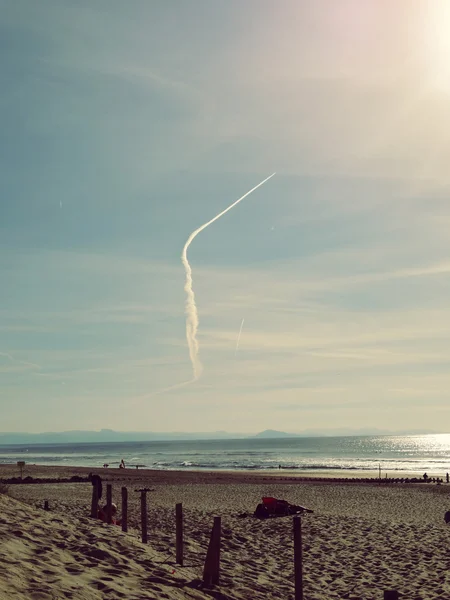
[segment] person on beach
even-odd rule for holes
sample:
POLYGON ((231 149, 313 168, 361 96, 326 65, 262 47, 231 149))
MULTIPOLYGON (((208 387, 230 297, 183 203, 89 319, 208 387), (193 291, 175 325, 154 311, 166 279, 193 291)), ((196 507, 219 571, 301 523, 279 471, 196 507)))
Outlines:
MULTIPOLYGON (((112 519, 111 523, 115 525, 120 525, 121 523, 120 519, 116 519, 117 509, 117 505, 114 503, 112 503, 111 508, 111 513, 112 519)), ((98 518, 104 522, 106 523, 108 522, 107 515, 107 504, 106 504, 99 510, 98 514, 98 518)))

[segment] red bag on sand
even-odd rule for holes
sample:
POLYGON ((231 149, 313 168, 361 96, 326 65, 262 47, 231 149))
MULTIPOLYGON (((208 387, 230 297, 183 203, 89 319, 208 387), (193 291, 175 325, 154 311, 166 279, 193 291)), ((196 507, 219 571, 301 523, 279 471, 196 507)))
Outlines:
POLYGON ((291 504, 285 500, 282 500, 271 497, 262 497, 263 506, 269 516, 276 515, 282 516, 289 515, 293 515, 305 512, 312 513, 313 511, 305 507, 291 504))
POLYGON ((272 497, 263 497, 262 499, 263 503, 267 508, 270 514, 289 514, 289 506, 290 506, 288 502, 284 500, 280 500, 272 497))

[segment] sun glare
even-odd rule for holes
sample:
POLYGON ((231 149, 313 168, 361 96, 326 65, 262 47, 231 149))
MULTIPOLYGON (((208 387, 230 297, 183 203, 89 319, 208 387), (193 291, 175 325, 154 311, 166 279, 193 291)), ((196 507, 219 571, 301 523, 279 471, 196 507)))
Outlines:
POLYGON ((428 11, 426 16, 425 43, 427 50, 426 60, 430 84, 450 94, 450 0, 438 1, 427 3, 428 11))

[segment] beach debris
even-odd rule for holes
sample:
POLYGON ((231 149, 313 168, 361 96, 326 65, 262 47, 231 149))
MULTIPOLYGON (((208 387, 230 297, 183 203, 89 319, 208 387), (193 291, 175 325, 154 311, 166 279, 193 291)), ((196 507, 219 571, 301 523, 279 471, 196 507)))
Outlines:
POLYGON ((448 524, 450 523, 450 510, 446 512, 444 516, 444 519, 447 525, 448 524))
POLYGON ((271 497, 262 497, 262 503, 258 504, 256 508, 253 516, 262 519, 284 516, 295 515, 301 514, 305 512, 309 513, 313 513, 313 510, 307 508, 299 505, 295 505, 291 504, 285 500, 282 500, 271 497))

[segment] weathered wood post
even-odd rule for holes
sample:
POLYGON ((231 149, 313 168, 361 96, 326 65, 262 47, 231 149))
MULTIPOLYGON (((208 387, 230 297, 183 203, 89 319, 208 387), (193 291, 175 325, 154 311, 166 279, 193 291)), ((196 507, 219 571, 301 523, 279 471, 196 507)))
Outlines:
POLYGON ((99 502, 98 493, 98 489, 97 485, 93 485, 92 488, 92 492, 91 513, 91 517, 93 518, 97 518, 98 516, 98 500, 99 502))
POLYGON ((141 517, 142 539, 142 543, 146 544, 148 540, 147 527, 147 507, 146 490, 141 490, 141 517))
POLYGON ((183 518, 182 503, 177 503, 176 506, 176 563, 183 566, 183 518))
POLYGON ((384 600, 399 600, 399 595, 398 591, 390 590, 386 590, 388 591, 384 591, 384 600))
POLYGON ((212 529, 203 572, 203 581, 206 585, 217 584, 219 583, 220 571, 220 549, 221 527, 221 517, 214 517, 214 524, 212 529))
POLYGON ((295 600, 303 600, 303 586, 302 543, 301 516, 295 516, 293 520, 294 548, 294 571, 295 593, 295 600))
POLYGON ((26 461, 18 461, 17 464, 18 468, 19 466, 20 474, 20 479, 24 478, 23 477, 23 471, 26 463, 24 462, 26 461))
POLYGON ((122 531, 127 533, 128 529, 127 525, 128 505, 128 495, 127 488, 123 486, 121 491, 122 493, 122 518, 121 522, 122 526, 122 531))
POLYGON ((107 484, 107 523, 110 524, 112 523, 112 484, 107 484))
POLYGON ((214 564, 213 584, 219 584, 220 566, 220 562, 221 540, 221 517, 214 517, 215 542, 215 546, 214 559, 213 566, 214 564))
POLYGON ((154 491, 147 488, 135 490, 135 491, 140 493, 141 499, 141 535, 142 543, 146 544, 148 540, 147 529, 147 499, 146 495, 148 491, 154 491))
POLYGON ((50 501, 46 500, 44 502, 44 509, 45 511, 49 511, 49 502, 50 501))
POLYGON ((141 525, 142 543, 147 543, 148 539, 147 532, 147 500, 146 494, 150 491, 155 491, 152 489, 145 488, 141 489, 137 489, 135 492, 139 492, 141 496, 141 525))

